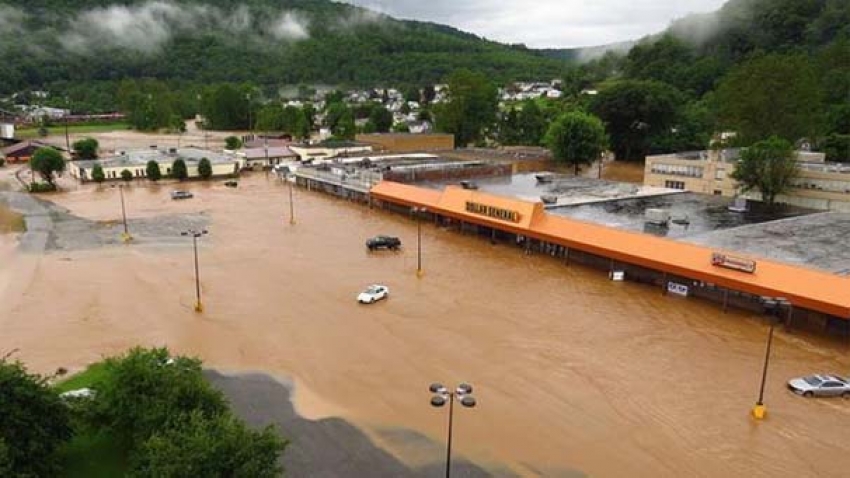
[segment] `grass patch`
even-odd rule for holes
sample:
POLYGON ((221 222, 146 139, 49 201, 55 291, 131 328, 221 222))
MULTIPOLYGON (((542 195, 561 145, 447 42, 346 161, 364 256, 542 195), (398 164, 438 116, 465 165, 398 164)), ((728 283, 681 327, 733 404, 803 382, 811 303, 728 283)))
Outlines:
MULTIPOLYGON (((110 122, 108 123, 74 124, 68 126, 68 134, 80 134, 128 130, 131 126, 125 122, 110 122)), ((25 128, 16 130, 16 136, 23 139, 34 139, 39 137, 38 128, 25 128)), ((56 136, 65 134, 65 126, 60 124, 47 127, 48 132, 48 136, 56 136)))
POLYGON ((0 204, 0 234, 5 233, 12 233, 25 232, 26 228, 24 216, 13 211, 3 204, 0 204))
POLYGON ((55 384, 53 388, 60 393, 81 388, 89 388, 95 383, 104 378, 106 374, 105 366, 103 362, 100 362, 89 365, 84 371, 73 375, 64 380, 55 384))

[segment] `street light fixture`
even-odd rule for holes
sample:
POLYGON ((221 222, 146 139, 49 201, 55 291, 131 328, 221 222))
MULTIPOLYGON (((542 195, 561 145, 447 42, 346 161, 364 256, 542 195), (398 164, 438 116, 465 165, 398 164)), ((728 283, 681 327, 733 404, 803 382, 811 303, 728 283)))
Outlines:
POLYGON ((476 403, 475 398, 471 395, 473 390, 472 386, 466 383, 462 383, 456 387, 453 391, 448 389, 439 383, 434 383, 429 386, 429 391, 433 394, 430 402, 432 406, 438 408, 444 406, 448 401, 449 407, 448 434, 447 443, 445 476, 449 478, 451 470, 451 454, 453 421, 453 406, 455 399, 463 406, 469 408, 475 407, 476 403))
POLYGON ((195 277, 196 293, 196 304, 194 310, 197 312, 203 312, 203 306, 201 301, 198 262, 197 239, 202 236, 208 234, 208 230, 201 230, 199 231, 191 229, 186 231, 181 232, 181 236, 191 236, 193 241, 195 277))
POLYGON ((785 298, 768 298, 763 301, 765 312, 769 319, 770 323, 762 374, 758 400, 752 411, 753 417, 760 420, 764 418, 766 414, 766 407, 763 402, 767 373, 771 354, 772 344, 775 326, 781 316, 782 309, 790 304, 785 298))
POLYGON ((286 174, 285 179, 289 184, 288 190, 289 196, 289 201, 290 219, 289 221, 290 225, 295 225, 296 222, 294 214, 294 197, 293 193, 295 178, 294 173, 291 181, 289 178, 289 174, 286 174))
POLYGON ((128 230, 128 225, 126 213, 125 202, 123 191, 125 185, 121 184, 112 185, 113 188, 118 188, 120 197, 122 216, 123 227, 122 240, 126 243, 132 240, 132 236, 130 234, 128 230))
POLYGON ((417 225, 417 277, 421 277, 425 274, 422 268, 422 259, 421 236, 421 214, 427 212, 427 208, 423 207, 415 207, 410 210, 416 215, 417 225))

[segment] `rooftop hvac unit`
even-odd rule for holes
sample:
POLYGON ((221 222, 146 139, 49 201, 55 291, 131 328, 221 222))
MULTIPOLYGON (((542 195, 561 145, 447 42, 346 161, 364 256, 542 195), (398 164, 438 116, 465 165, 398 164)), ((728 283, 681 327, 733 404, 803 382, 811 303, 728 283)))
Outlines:
POLYGON ((663 209, 654 208, 652 209, 647 209, 645 212, 645 222, 658 225, 668 225, 671 218, 669 210, 663 209))

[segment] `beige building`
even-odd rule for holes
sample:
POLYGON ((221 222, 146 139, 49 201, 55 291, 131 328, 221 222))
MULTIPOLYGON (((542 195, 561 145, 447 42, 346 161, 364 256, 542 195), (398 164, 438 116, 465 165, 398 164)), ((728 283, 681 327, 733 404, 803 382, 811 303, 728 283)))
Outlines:
POLYGON ((348 157, 372 153, 373 149, 371 145, 363 143, 351 141, 327 141, 318 144, 302 145, 290 145, 289 148, 297 157, 300 162, 309 162, 312 160, 326 160, 331 158, 344 157, 348 157))
POLYGON ((125 151, 118 155, 94 160, 80 160, 68 162, 68 171, 71 176, 83 182, 92 181, 92 171, 95 165, 99 164, 103 169, 106 180, 121 180, 121 173, 125 170, 129 170, 135 180, 146 178, 146 167, 148 162, 152 160, 158 162, 163 177, 170 175, 173 162, 177 159, 183 159, 186 165, 189 179, 198 176, 198 164, 202 158, 207 158, 210 162, 214 176, 230 176, 238 173, 241 165, 240 161, 231 156, 197 148, 174 148, 167 150, 154 149, 125 151))
POLYGON ((357 141, 373 145, 375 150, 384 151, 394 153, 419 152, 441 150, 450 150, 454 149, 454 136, 450 134, 428 133, 419 134, 407 133, 375 133, 373 134, 359 134, 355 137, 357 141))
MULTIPOLYGON (((736 181, 729 176, 735 168, 739 155, 739 149, 724 149, 649 156, 645 159, 644 184, 648 186, 664 187, 685 190, 697 193, 719 195, 732 197, 742 195, 736 181)), ((794 182, 795 187, 786 194, 777 197, 777 201, 802 207, 817 209, 850 212, 850 165, 824 162, 824 154, 805 151, 797 151, 797 158, 800 164, 800 175, 794 182)), ((759 192, 750 192, 742 196, 754 199, 760 199, 759 192)))

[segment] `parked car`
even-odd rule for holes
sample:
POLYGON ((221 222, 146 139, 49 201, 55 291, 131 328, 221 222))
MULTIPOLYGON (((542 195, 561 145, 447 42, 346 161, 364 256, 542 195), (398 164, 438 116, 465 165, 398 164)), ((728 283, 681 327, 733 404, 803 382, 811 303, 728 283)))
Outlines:
POLYGON ((369 286, 369 287, 358 295, 357 299, 359 303, 367 304, 376 302, 376 301, 384 299, 388 297, 389 291, 387 287, 383 285, 374 284, 369 286))
POLYGON ((173 200, 184 199, 192 198, 194 196, 191 192, 183 190, 176 190, 171 192, 171 197, 173 200))
POLYGON ((235 188, 238 186, 238 182, 234 180, 227 180, 229 181, 225 181, 224 184, 227 187, 235 188))
POLYGON ((788 382, 788 387, 791 391, 804 397, 821 396, 841 396, 846 398, 850 398, 850 381, 844 378, 834 375, 811 375, 805 377, 793 379, 788 382))
POLYGON ((398 250, 401 245, 401 240, 397 237, 389 236, 385 236, 381 235, 369 239, 366 243, 367 248, 371 251, 383 248, 394 250, 398 250))

